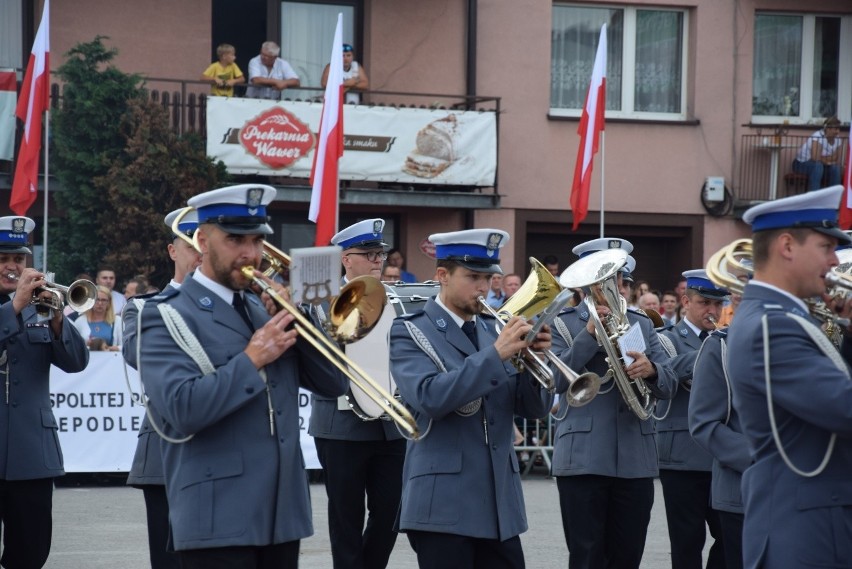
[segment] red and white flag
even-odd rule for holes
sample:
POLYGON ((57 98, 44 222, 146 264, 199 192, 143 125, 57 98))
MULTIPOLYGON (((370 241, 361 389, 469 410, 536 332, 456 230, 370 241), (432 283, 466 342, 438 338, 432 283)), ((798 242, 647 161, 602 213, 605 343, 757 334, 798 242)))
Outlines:
POLYGON ((839 224, 841 229, 847 230, 852 228, 852 125, 850 125, 850 136, 847 142, 847 154, 845 162, 845 169, 843 178, 844 190, 843 197, 841 200, 839 216, 839 224))
POLYGON ((329 71, 319 129, 319 140, 315 154, 310 178, 312 189, 309 219, 317 224, 315 246, 326 246, 337 231, 338 209, 338 163, 343 154, 343 84, 342 13, 338 17, 331 55, 329 71))
POLYGON ((602 24, 591 81, 578 131, 581 138, 575 168, 570 201, 573 214, 573 230, 576 230, 587 215, 594 154, 598 153, 600 132, 604 130, 604 119, 606 91, 607 42, 606 37, 606 24, 602 24))
POLYGON ((42 17, 29 60, 15 114, 25 124, 11 191, 10 208, 18 215, 24 216, 36 198, 38 185, 38 172, 42 130, 42 115, 48 109, 50 81, 49 72, 49 0, 45 0, 42 17))

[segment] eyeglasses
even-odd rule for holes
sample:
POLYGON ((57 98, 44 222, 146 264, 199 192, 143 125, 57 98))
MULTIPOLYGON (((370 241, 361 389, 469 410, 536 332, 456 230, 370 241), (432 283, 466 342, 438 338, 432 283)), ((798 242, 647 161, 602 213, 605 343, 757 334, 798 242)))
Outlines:
POLYGON ((110 299, 106 298, 97 298, 96 301, 97 302, 105 303, 109 302, 110 299))
POLYGON ((355 252, 347 253, 346 256, 353 255, 358 255, 363 256, 370 262, 375 262, 378 260, 385 261, 388 257, 387 253, 383 252, 373 251, 367 252, 355 252))

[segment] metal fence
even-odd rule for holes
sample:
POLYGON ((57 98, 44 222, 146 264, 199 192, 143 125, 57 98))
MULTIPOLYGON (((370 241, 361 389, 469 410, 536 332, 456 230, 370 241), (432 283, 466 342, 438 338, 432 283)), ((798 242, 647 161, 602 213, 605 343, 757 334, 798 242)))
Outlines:
MULTIPOLYGON (((742 135, 740 150, 740 161, 739 178, 736 190, 736 198, 742 202, 765 201, 805 192, 807 188, 807 181, 804 175, 793 172, 792 164, 799 150, 811 134, 790 134, 779 130, 774 132, 742 135)), ((848 138, 842 138, 841 157, 848 156, 848 138)))

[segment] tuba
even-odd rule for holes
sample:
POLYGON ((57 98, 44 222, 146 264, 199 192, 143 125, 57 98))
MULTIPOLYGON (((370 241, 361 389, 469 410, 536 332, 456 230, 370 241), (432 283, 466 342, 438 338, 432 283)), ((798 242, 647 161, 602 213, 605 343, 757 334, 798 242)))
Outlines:
MULTIPOLYGON (((557 315, 570 299, 570 294, 563 294, 562 288, 553 276, 537 259, 529 257, 532 269, 530 274, 520 288, 496 311, 488 305, 484 298, 480 296, 478 300, 485 310, 497 319, 499 330, 513 315, 529 319, 539 315, 540 321, 526 338, 529 343, 534 340, 535 334, 542 324, 548 324, 557 315)), ((600 377, 590 372, 579 374, 568 367, 550 350, 539 352, 526 348, 512 361, 518 370, 526 367, 530 374, 544 387, 550 391, 555 389, 554 374, 547 364, 554 366, 570 382, 566 395, 569 405, 579 407, 591 401, 598 393, 601 383, 600 377)))
POLYGON ((560 284, 567 288, 588 288, 589 292, 584 300, 595 328, 597 340, 604 350, 610 368, 602 380, 613 378, 626 404, 642 420, 650 419, 656 401, 644 379, 630 379, 622 366, 622 356, 617 342, 628 330, 630 326, 626 316, 627 303, 619 292, 617 278, 618 271, 626 263, 627 252, 621 249, 610 249, 590 254, 580 259, 568 267, 560 276, 560 284), (596 308, 597 304, 608 307, 610 312, 602 321, 599 317, 596 308))
MULTIPOLYGON (((255 275, 255 266, 246 266, 241 269, 242 274, 263 292, 267 293, 280 308, 293 315, 295 319, 294 327, 303 338, 331 363, 354 385, 363 391, 413 440, 419 439, 420 435, 416 421, 406 407, 384 389, 359 366, 346 355, 337 344, 354 342, 362 337, 376 325, 387 301, 384 287, 376 278, 365 276, 354 279, 341 289, 339 294, 330 304, 330 324, 325 332, 317 327, 302 311, 276 292, 268 283, 255 275)), ((290 258, 285 253, 264 241, 263 260, 269 266, 263 274, 268 277, 289 268, 290 258)), ((188 206, 173 220, 172 231, 199 251, 197 231, 191 240, 179 230, 179 223, 194 208, 188 206)))

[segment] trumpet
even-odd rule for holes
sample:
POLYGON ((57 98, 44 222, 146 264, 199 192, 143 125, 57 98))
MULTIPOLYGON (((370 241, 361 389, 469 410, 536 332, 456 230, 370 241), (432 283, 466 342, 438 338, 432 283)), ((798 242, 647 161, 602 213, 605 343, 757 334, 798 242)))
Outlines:
MULTIPOLYGON (((519 290, 497 311, 488 305, 484 297, 480 296, 478 300, 485 310, 497 319, 499 328, 502 329, 507 319, 515 315, 530 318, 541 313, 539 324, 550 322, 567 303, 570 297, 550 273, 537 259, 529 257, 533 269, 519 290)), ((548 363, 556 369, 570 382, 566 397, 570 406, 578 407, 587 404, 598 394, 602 378, 591 372, 579 374, 566 365, 550 350, 538 352, 526 347, 515 362, 516 368, 526 367, 530 373, 543 387, 552 392, 555 388, 555 376, 548 363)), ((527 342, 533 342, 537 325, 526 338, 527 342)))
MULTIPOLYGON (((341 289, 340 293, 331 303, 329 310, 330 314, 329 337, 321 329, 317 328, 305 314, 279 294, 267 283, 255 275, 255 266, 246 266, 241 269, 242 274, 267 295, 282 309, 293 315, 295 319, 295 328, 299 334, 342 373, 351 383, 360 389, 375 403, 413 440, 419 440, 420 434, 416 421, 406 407, 383 388, 341 350, 335 342, 349 343, 358 340, 377 323, 387 299, 383 285, 373 277, 365 276, 354 279, 341 289)), ((271 266, 263 274, 268 277, 289 267, 290 259, 288 255, 264 241, 263 257, 271 266)), ((192 208, 187 206, 175 219, 172 225, 173 232, 199 250, 197 234, 191 239, 178 230, 179 223, 192 208)))
MULTIPOLYGON (((52 309, 58 311, 63 310, 66 303, 74 310, 79 313, 89 310, 94 304, 97 297, 97 289, 95 284, 85 279, 80 279, 73 282, 68 287, 46 280, 44 284, 33 291, 30 304, 48 310, 52 309), (50 297, 41 297, 44 292, 50 293, 50 297)), ((14 273, 6 273, 5 277, 9 280, 18 281, 20 277, 14 273)))

